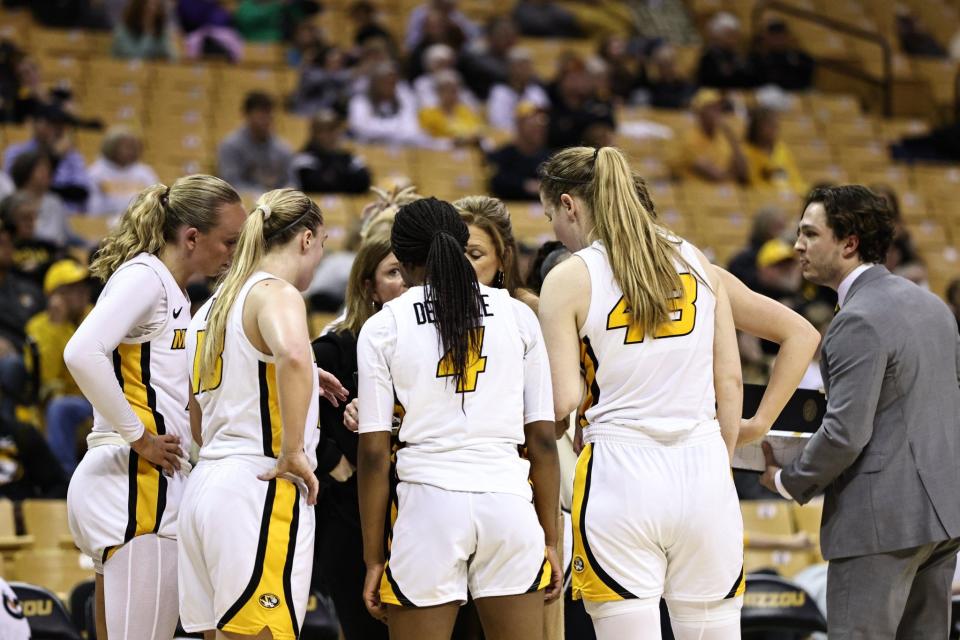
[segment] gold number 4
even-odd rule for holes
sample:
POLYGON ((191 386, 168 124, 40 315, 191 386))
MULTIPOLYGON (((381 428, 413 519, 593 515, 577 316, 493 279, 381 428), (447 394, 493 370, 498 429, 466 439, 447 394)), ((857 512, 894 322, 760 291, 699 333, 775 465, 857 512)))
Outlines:
MULTIPOLYGON (((487 358, 481 355, 484 337, 484 327, 481 326, 473 330, 470 341, 471 346, 468 356, 468 364, 466 369, 460 377, 456 389, 457 393, 476 391, 479 374, 485 371, 487 358)), ((436 377, 441 378, 455 376, 457 372, 454 367, 451 353, 447 352, 438 363, 436 377)))
MULTIPOLYGON (((676 316, 672 321, 662 324, 654 335, 654 339, 685 336, 690 334, 694 328, 696 316, 696 303, 698 292, 698 284, 696 279, 691 273, 681 273, 680 278, 683 290, 681 295, 671 300, 671 309, 676 316)), ((608 315, 607 322, 607 329, 612 330, 626 328, 624 344, 634 344, 643 342, 645 336, 642 328, 632 324, 632 314, 624 298, 622 296, 615 306, 608 315)))

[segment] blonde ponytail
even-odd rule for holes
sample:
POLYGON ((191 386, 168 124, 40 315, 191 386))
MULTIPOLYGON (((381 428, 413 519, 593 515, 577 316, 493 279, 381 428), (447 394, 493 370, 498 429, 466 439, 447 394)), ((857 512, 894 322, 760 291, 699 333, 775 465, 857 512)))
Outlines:
POLYGON ((659 224, 638 197, 634 174, 620 151, 612 147, 599 148, 575 147, 558 152, 540 168, 541 190, 548 202, 558 203, 563 193, 580 198, 589 206, 593 224, 588 233, 588 241, 599 240, 606 250, 615 279, 631 312, 631 325, 653 335, 661 325, 669 321, 675 305, 672 301, 683 291, 676 264, 685 263, 671 234, 659 224))
POLYGON ((210 309, 205 335, 200 354, 200 380, 205 379, 208 373, 215 370, 217 360, 223 350, 228 315, 246 281, 256 272, 263 257, 272 249, 285 244, 305 229, 315 230, 323 224, 322 214, 318 206, 303 193, 292 189, 279 189, 265 193, 258 199, 256 207, 246 220, 242 228, 231 267, 225 275, 210 309))
POLYGON ((240 197, 228 183, 214 176, 198 174, 180 178, 169 187, 159 183, 143 190, 123 214, 117 227, 106 238, 90 268, 92 275, 106 281, 124 262, 141 253, 159 254, 164 245, 175 238, 177 230, 183 226, 194 227, 206 233, 218 223, 218 209, 222 206, 241 202, 240 197))

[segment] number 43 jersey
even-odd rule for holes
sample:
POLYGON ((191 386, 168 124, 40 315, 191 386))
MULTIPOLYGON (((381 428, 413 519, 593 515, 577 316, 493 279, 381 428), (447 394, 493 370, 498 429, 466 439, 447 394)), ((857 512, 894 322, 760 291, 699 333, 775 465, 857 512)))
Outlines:
MULTIPOLYGON (((246 455, 273 458, 280 457, 283 426, 281 419, 275 358, 256 349, 248 338, 243 327, 242 314, 246 298, 253 286, 265 280, 276 279, 273 275, 258 271, 245 282, 228 312, 223 348, 213 370, 200 375, 200 354, 205 337, 208 317, 219 290, 197 312, 190 324, 187 334, 187 351, 191 389, 202 411, 202 442, 200 460, 213 460, 235 455, 246 455)), ((317 372, 313 371, 313 390, 304 426, 293 424, 293 428, 304 429, 304 450, 312 467, 316 467, 316 447, 319 440, 319 382, 317 372)))
POLYGON ((586 388, 578 416, 586 441, 592 441, 591 435, 623 428, 639 431, 654 438, 683 436, 699 425, 716 419, 713 367, 714 328, 716 299, 694 247, 686 241, 676 239, 681 260, 676 264, 683 288, 671 302, 673 319, 657 329, 654 335, 645 335, 641 328, 631 326, 631 312, 614 277, 605 247, 597 242, 574 254, 585 262, 590 276, 591 292, 588 315, 581 329, 581 366, 586 388))
POLYGON ((472 349, 462 378, 456 382, 452 360, 439 344, 433 304, 425 298, 425 288, 417 285, 386 305, 364 325, 358 341, 359 433, 391 430, 395 397, 405 412, 398 434, 402 446, 397 455, 397 471, 400 481, 427 484, 454 491, 512 493, 529 499, 531 495, 528 479, 529 464, 519 456, 517 446, 524 442, 524 424, 554 418, 550 372, 542 336, 536 317, 526 305, 510 297, 506 291, 482 286, 482 325, 474 329, 477 349, 472 349))

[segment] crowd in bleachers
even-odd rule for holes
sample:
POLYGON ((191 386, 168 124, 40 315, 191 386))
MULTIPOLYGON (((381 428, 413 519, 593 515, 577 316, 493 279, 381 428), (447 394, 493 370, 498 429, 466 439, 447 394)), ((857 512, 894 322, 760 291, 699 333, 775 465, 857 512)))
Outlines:
MULTIPOLYGON (((893 164, 884 146, 907 135, 928 133, 931 123, 915 119, 878 119, 850 95, 832 96, 815 91, 821 44, 812 42, 791 21, 768 15, 751 34, 733 3, 719 2, 702 25, 702 47, 644 33, 630 1, 522 0, 507 4, 475 1, 121 0, 6 2, 0 16, 0 309, 0 498, 63 497, 92 411, 63 365, 62 350, 97 294, 84 266, 98 239, 141 189, 191 172, 214 172, 248 195, 287 185, 315 194, 327 220, 330 250, 308 293, 314 314, 339 311, 371 186, 392 189, 415 183, 420 192, 450 199, 483 192, 507 201, 520 247, 524 279, 533 289, 565 250, 552 243, 540 206, 537 169, 553 150, 579 144, 622 147, 645 178, 660 220, 699 245, 749 286, 799 311, 822 332, 830 322, 835 299, 803 280, 790 242, 803 194, 818 183, 856 181, 869 184, 889 200, 900 224, 887 267, 944 295, 960 321, 959 222, 951 209, 960 193, 960 169, 893 164)), ((960 47, 904 6, 891 25, 899 55, 946 58, 960 47)), ((741 358, 748 381, 763 382, 775 354, 771 345, 741 335, 741 358)), ((815 362, 801 386, 822 385, 815 362)), ((197 283, 195 298, 202 301, 206 283, 197 283)))

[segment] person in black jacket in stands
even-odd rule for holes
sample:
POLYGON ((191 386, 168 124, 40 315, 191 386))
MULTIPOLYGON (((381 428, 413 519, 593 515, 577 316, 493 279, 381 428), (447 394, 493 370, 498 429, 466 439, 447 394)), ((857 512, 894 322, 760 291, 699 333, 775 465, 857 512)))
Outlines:
MULTIPOLYGON (((366 569, 364 565, 356 478, 353 474, 357 461, 358 439, 355 420, 348 429, 344 423, 344 405, 334 407, 328 403, 320 403, 321 444, 318 448, 318 473, 324 483, 323 473, 332 470, 333 483, 328 480, 317 505, 317 523, 314 576, 333 598, 345 640, 387 640, 388 628, 369 615, 361 597, 366 569)), ((317 365, 337 376, 349 391, 355 416, 357 388, 357 338, 364 322, 385 304, 406 291, 397 260, 391 252, 390 225, 377 225, 364 240, 351 269, 346 298, 346 314, 331 330, 314 341, 313 346, 317 365)))
POLYGON ((490 190, 492 195, 503 200, 539 200, 539 180, 537 171, 540 165, 548 159, 549 151, 546 146, 548 119, 546 112, 531 102, 524 101, 519 104, 516 110, 515 125, 516 133, 513 141, 489 154, 488 159, 490 167, 490 190))
POLYGON ((291 181, 297 189, 309 193, 365 193, 371 185, 371 175, 362 158, 354 155, 340 146, 344 122, 333 110, 319 110, 312 120, 310 138, 303 150, 294 157, 291 163, 291 181))

